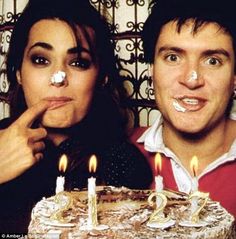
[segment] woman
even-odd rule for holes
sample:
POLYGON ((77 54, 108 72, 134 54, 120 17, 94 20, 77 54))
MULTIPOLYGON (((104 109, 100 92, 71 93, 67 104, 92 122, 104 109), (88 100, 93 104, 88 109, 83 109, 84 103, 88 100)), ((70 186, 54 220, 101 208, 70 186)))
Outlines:
POLYGON ((124 120, 117 103, 122 92, 122 86, 119 82, 116 72, 112 46, 110 41, 109 30, 106 23, 88 2, 75 0, 43 1, 29 1, 18 21, 12 34, 7 61, 7 72, 11 87, 11 107, 11 119, 4 120, 1 125, 0 140, 0 168, 2 173, 0 177, 1 209, 0 207, 1 216, 0 227, 3 232, 26 232, 30 217, 32 206, 43 197, 55 194, 55 187, 56 177, 60 174, 58 170, 58 161, 62 154, 66 154, 68 158, 68 166, 65 173, 66 190, 86 187, 89 175, 88 168, 88 161, 92 154, 95 154, 98 160, 98 167, 96 172, 97 184, 102 184, 135 188, 147 188, 151 180, 151 174, 145 160, 136 148, 127 141, 124 129, 124 120))

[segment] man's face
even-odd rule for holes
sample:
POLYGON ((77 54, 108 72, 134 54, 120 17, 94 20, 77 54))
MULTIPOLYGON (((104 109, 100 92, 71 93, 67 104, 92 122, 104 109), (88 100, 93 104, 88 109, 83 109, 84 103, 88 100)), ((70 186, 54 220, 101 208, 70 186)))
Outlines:
POLYGON ((234 85, 236 84, 236 77, 234 71, 235 57, 232 42, 232 38, 222 30, 219 30, 219 26, 213 23, 205 24, 199 29, 197 33, 192 33, 193 21, 187 21, 178 34, 176 27, 176 22, 172 21, 163 26, 156 44, 153 68, 153 78, 155 91, 155 95, 158 106, 163 115, 165 124, 175 130, 187 133, 198 133, 210 128, 225 119, 225 112, 233 92, 234 85))

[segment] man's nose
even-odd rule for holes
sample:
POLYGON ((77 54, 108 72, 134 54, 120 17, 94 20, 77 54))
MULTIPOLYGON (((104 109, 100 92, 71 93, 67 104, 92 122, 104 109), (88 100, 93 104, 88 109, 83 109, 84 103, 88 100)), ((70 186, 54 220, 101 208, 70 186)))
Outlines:
POLYGON ((186 86, 187 88, 192 89, 198 88, 204 85, 204 80, 202 75, 201 74, 199 69, 189 69, 186 74, 183 74, 181 80, 180 78, 180 83, 186 86))

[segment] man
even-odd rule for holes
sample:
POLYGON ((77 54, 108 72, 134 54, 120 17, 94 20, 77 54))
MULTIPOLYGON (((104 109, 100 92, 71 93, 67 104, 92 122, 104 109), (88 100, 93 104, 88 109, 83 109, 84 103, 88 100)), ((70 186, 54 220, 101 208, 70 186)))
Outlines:
POLYGON ((133 138, 138 139, 139 147, 149 159, 151 165, 157 151, 162 155, 162 166, 161 173, 164 179, 165 187, 189 193, 191 192, 193 173, 197 174, 200 191, 209 192, 212 199, 220 202, 230 212, 236 217, 236 121, 230 119, 236 116, 230 111, 232 107, 234 91, 236 87, 236 69, 235 64, 236 44, 236 26, 233 11, 236 3, 231 4, 226 1, 218 1, 160 0, 152 3, 152 11, 144 26, 143 36, 145 59, 150 65, 154 85, 156 102, 159 112, 156 122, 142 134, 140 129, 134 133, 133 138), (193 170, 190 166, 190 162, 194 155, 198 157, 198 169, 193 170))

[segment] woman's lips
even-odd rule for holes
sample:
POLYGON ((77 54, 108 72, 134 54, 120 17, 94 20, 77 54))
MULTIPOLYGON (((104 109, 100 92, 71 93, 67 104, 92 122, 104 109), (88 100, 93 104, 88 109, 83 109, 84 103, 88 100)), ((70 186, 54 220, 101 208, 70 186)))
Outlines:
POLYGON ((207 101, 206 99, 200 97, 184 96, 182 97, 176 97, 173 104, 174 108, 178 111, 185 112, 192 112, 200 110, 204 107, 207 101), (178 107, 174 106, 177 105, 178 107), (179 110, 180 109, 182 110, 179 110))
POLYGON ((49 106, 48 110, 52 110, 63 106, 69 102, 72 101, 72 98, 68 97, 48 97, 44 98, 44 99, 50 102, 50 106, 49 106))

